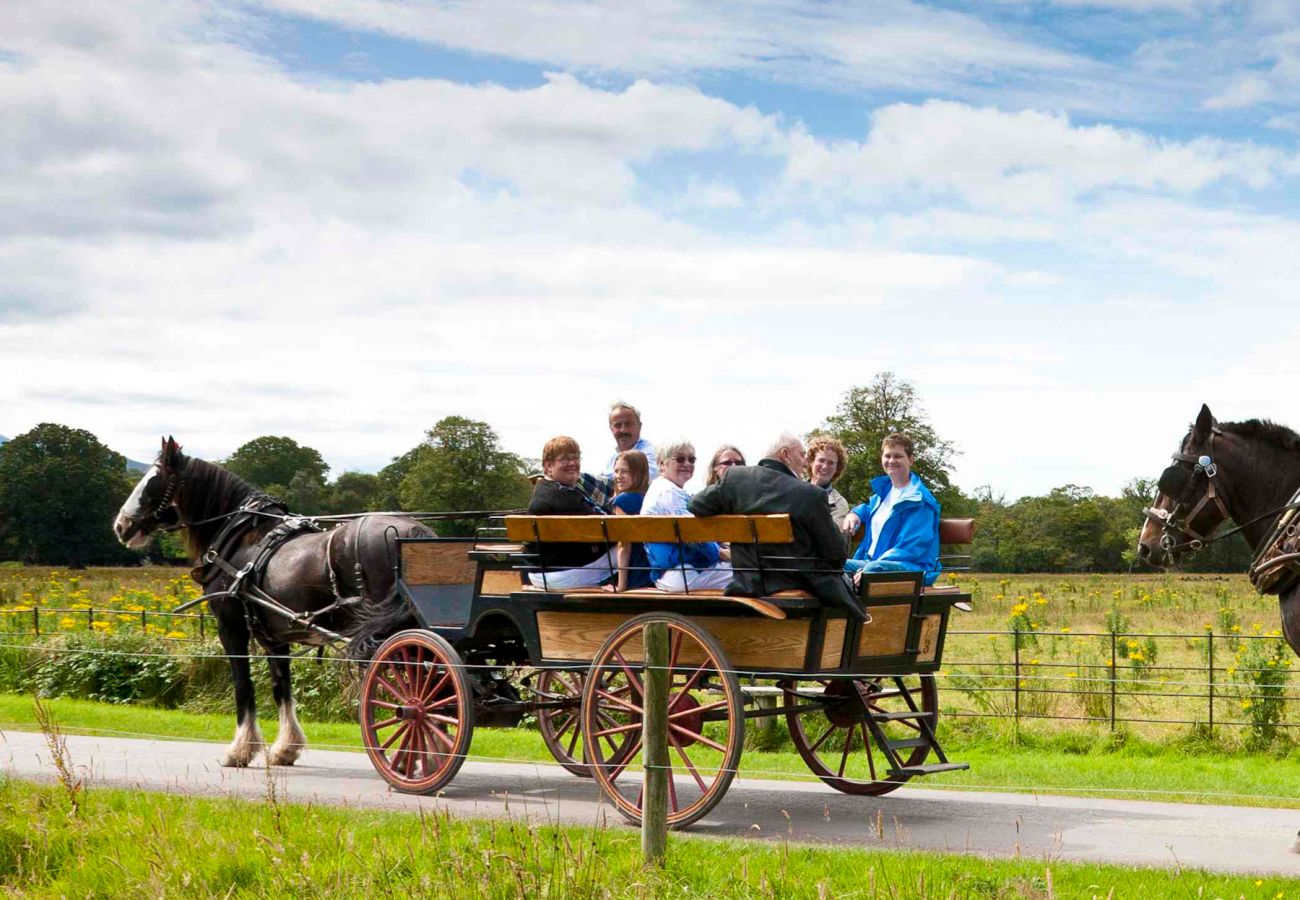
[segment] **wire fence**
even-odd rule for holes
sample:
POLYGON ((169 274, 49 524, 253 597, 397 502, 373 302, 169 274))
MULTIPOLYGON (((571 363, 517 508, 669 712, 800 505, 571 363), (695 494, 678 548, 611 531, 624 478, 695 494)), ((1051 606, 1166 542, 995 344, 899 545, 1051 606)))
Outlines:
MULTIPOLYGON (((1103 631, 1048 634, 1018 630, 948 630, 943 668, 936 675, 945 691, 943 713, 957 718, 1010 720, 1017 728, 1021 722, 1046 721, 1100 725, 1114 732, 1120 728, 1217 727, 1246 728, 1263 735, 1300 725, 1292 716, 1300 694, 1291 693, 1292 653, 1278 634, 1199 633, 1103 631)), ((144 634, 168 644, 203 644, 215 635, 214 621, 206 611, 177 613, 157 610, 101 607, 33 607, 29 609, 0 609, 0 638, 13 647, 15 638, 47 638, 71 633, 144 634)), ((790 677, 788 673, 769 673, 773 679, 790 677)), ((756 674, 748 669, 743 674, 751 680, 756 674)))

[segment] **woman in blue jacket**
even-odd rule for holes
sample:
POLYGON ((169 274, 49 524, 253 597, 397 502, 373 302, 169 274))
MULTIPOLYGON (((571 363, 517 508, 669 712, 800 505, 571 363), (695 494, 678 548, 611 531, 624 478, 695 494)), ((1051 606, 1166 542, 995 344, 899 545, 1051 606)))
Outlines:
POLYGON ((872 572, 906 570, 925 572, 925 585, 932 585, 939 575, 939 504, 919 478, 911 472, 914 456, 914 443, 904 434, 893 432, 882 441, 882 464, 885 474, 874 478, 871 483, 873 495, 869 501, 858 506, 846 517, 842 527, 847 534, 853 535, 861 525, 866 525, 863 541, 854 554, 845 564, 845 571, 856 576, 863 571, 872 572))

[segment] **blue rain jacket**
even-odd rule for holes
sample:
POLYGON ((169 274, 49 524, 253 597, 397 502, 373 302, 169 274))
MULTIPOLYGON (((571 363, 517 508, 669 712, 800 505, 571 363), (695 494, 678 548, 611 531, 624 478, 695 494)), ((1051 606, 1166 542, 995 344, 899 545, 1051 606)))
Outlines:
POLYGON ((873 497, 852 510, 865 525, 865 537, 852 559, 891 562, 912 571, 925 571, 924 585, 931 585, 937 580, 941 567, 938 559, 940 547, 938 531, 940 514, 940 505, 914 472, 908 487, 896 503, 880 537, 874 558, 867 555, 872 543, 873 515, 891 488, 889 475, 881 475, 872 480, 873 497))

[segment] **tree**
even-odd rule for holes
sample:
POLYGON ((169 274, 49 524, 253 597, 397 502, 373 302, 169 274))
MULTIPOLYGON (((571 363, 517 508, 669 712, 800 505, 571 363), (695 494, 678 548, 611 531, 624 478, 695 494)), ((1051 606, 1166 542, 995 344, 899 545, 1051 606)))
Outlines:
MULTIPOLYGON (((426 441, 393 463, 406 469, 400 484, 400 499, 404 508, 410 510, 445 511, 517 509, 527 504, 531 491, 521 458, 500 448, 498 435, 485 423, 460 416, 449 416, 439 421, 427 434, 426 441)), ((471 533, 474 523, 468 522, 438 526, 441 533, 471 533)))
POLYGON ((379 475, 350 471, 341 474, 334 482, 329 485, 322 500, 322 513, 335 514, 394 509, 396 505, 384 506, 377 503, 383 491, 383 485, 379 475))
POLYGON ((262 436, 244 444, 222 463, 226 468, 258 488, 267 489, 273 485, 288 487, 299 472, 305 472, 307 477, 323 487, 329 469, 319 452, 312 448, 300 445, 290 438, 279 436, 262 436))
POLYGON ((0 446, 0 555, 30 563, 64 565, 79 569, 90 563, 118 563, 139 558, 118 543, 111 528, 114 517, 134 485, 125 468, 126 458, 106 447, 90 432, 46 422, 0 446))
POLYGON ((871 496, 870 479, 880 473, 881 442, 891 432, 902 432, 910 436, 915 445, 914 471, 926 484, 945 508, 960 497, 950 480, 952 459, 958 452, 952 443, 941 439, 926 417, 912 384, 887 371, 877 374, 869 385, 852 387, 842 398, 835 415, 828 417, 822 430, 828 432, 843 444, 849 457, 837 489, 855 504, 871 496))

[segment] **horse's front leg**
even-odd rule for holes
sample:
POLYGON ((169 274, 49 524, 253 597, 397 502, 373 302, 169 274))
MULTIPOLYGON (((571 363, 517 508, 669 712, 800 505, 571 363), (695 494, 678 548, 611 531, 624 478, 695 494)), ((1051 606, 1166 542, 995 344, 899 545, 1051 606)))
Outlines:
POLYGON ((267 750, 266 761, 268 765, 293 765, 305 747, 306 738, 296 716, 296 705, 293 697, 290 666, 289 645, 280 645, 268 648, 268 656, 273 694, 279 716, 279 727, 277 737, 273 745, 267 750))
POLYGON ((235 735, 222 760, 222 766, 246 767, 256 754, 263 749, 264 742, 256 717, 255 695, 249 656, 250 636, 243 619, 218 615, 218 630, 221 643, 230 663, 235 697, 237 724, 235 735))

